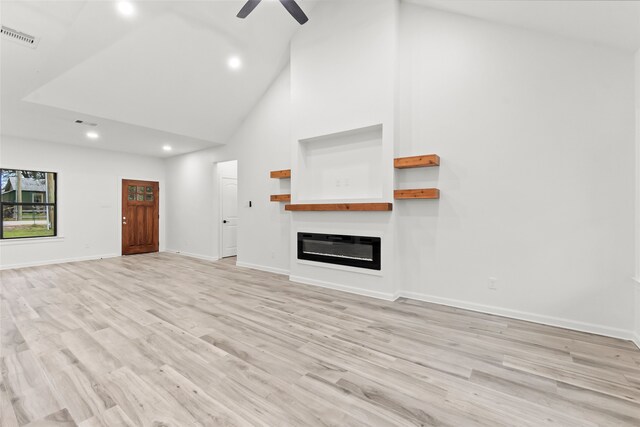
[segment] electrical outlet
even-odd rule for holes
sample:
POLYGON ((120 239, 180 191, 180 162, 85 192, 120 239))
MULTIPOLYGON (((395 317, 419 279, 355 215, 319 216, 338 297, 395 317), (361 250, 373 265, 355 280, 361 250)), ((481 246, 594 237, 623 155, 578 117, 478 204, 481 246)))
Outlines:
POLYGON ((488 280, 488 288, 491 290, 497 290, 497 278, 493 277, 489 277, 488 280))

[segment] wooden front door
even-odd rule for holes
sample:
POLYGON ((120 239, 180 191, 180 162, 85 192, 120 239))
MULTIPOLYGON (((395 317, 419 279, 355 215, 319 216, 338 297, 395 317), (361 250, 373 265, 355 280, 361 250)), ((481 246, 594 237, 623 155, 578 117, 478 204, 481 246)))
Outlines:
POLYGON ((157 182, 130 180, 122 180, 122 254, 125 255, 155 252, 159 251, 159 187, 157 182))

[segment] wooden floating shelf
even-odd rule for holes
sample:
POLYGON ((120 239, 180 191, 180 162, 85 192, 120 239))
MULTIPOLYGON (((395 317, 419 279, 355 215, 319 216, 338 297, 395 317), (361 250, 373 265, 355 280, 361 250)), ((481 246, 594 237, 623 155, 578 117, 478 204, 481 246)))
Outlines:
POLYGON ((433 188, 427 188, 423 189, 394 190, 394 199, 439 199, 440 195, 439 189, 433 188))
POLYGON ((390 211, 394 208, 392 203, 332 203, 328 204, 290 204, 285 206, 285 210, 290 211, 390 211))
POLYGON ((279 179, 283 179, 290 178, 291 176, 291 172, 290 168, 285 170, 271 171, 270 173, 270 177, 272 178, 279 179))
POLYGON ((440 165, 440 159, 438 155, 434 154, 424 155, 408 157, 394 158, 394 168, 402 169, 407 168, 429 167, 438 166, 440 165))
POLYGON ((278 195, 271 195, 270 197, 270 201, 273 202, 290 202, 291 200, 291 194, 282 194, 278 195))

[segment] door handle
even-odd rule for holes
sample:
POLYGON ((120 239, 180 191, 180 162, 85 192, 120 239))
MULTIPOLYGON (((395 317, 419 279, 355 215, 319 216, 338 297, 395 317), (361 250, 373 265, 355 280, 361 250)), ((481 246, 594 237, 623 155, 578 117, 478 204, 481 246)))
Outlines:
POLYGON ((223 222, 225 225, 228 221, 227 220, 223 220, 223 222))

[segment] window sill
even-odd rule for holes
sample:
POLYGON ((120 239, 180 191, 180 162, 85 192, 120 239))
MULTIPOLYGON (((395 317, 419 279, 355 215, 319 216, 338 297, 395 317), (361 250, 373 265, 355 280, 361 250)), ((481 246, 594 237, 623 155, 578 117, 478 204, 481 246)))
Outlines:
POLYGON ((8 239, 4 240, 0 240, 0 246, 4 246, 25 245, 29 244, 52 243, 65 241, 63 236, 57 236, 55 237, 44 237, 22 238, 8 239))

